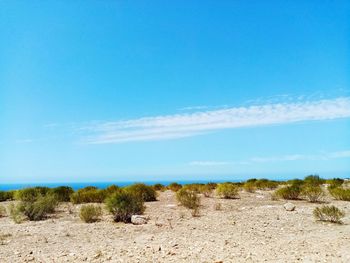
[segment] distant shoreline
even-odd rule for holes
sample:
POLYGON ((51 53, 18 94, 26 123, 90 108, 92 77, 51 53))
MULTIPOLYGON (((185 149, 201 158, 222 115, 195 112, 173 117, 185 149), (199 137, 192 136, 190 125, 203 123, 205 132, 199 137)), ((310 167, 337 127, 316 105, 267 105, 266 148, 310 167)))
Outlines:
POLYGON ((143 181, 118 181, 96 182, 68 182, 46 183, 20 183, 4 184, 0 184, 0 190, 6 191, 9 190, 17 190, 29 187, 40 186, 50 187, 51 188, 61 186, 68 186, 73 188, 73 190, 77 190, 83 188, 87 186, 94 186, 102 189, 114 184, 122 187, 130 185, 137 183, 143 183, 147 185, 151 185, 158 184, 168 185, 174 182, 181 184, 206 183, 211 182, 218 183, 229 182, 227 181, 234 182, 240 182, 246 180, 182 180, 164 181, 158 180, 160 181, 143 181))
MULTIPOLYGON (((168 185, 174 182, 178 183, 182 185, 189 184, 195 184, 197 183, 202 184, 211 183, 209 182, 216 183, 232 182, 236 183, 240 182, 244 182, 255 177, 245 179, 240 179, 208 180, 183 180, 161 181, 163 180, 145 181, 140 180, 138 181, 112 181, 90 182, 56 182, 44 183, 46 182, 40 183, 18 183, 0 184, 0 191, 17 190, 30 187, 41 186, 52 188, 60 186, 70 186, 73 190, 77 190, 89 186, 94 186, 100 189, 108 188, 107 187, 114 184, 118 186, 122 187, 130 185, 137 183, 143 183, 147 185, 153 185, 157 184, 168 185)), ((293 178, 269 179, 275 181, 285 181, 293 179, 300 179, 297 177, 293 178)), ((345 177, 338 177, 346 180, 350 180, 349 178, 345 177)), ((331 178, 323 178, 326 179, 333 179, 331 178)), ((259 177, 258 179, 263 179, 259 177)))

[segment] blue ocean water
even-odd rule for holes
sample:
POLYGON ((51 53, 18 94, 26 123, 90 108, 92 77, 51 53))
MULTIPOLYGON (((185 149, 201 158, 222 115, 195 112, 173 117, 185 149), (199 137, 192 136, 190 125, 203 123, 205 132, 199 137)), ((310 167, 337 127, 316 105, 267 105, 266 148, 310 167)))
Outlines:
MULTIPOLYGON (((43 186, 53 188, 51 187, 65 186, 69 186, 76 190, 83 188, 87 186, 94 186, 98 188, 103 189, 113 184, 117 185, 121 187, 141 182, 139 181, 127 181, 123 182, 69 182, 47 183, 34 183, 4 184, 0 184, 0 190, 6 191, 9 190, 16 190, 25 188, 30 187, 39 186, 43 186)), ((203 183, 213 182, 218 183, 227 182, 227 180, 212 180, 208 181, 202 180, 195 181, 176 181, 176 182, 180 184, 203 183)), ((174 181, 145 181, 144 183, 148 185, 153 185, 159 183, 164 185, 168 185, 174 181)), ((232 182, 238 182, 241 180, 229 180, 232 182)))

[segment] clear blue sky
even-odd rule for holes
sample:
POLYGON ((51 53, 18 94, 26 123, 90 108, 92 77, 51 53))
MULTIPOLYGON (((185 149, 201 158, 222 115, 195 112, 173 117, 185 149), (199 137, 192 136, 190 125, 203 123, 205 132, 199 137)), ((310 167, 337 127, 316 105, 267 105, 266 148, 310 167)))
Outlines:
POLYGON ((350 1, 116 1, 4 1, 0 2, 0 183, 25 182, 108 181, 147 180, 242 179, 253 177, 281 178, 301 177, 314 172, 326 177, 341 176, 350 178, 350 1))

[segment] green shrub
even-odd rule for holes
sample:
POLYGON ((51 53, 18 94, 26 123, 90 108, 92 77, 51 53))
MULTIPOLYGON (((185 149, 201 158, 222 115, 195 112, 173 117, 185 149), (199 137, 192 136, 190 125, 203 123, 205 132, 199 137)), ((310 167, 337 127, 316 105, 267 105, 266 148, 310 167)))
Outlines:
POLYGON ((160 183, 153 185, 153 189, 156 191, 165 191, 166 187, 162 184, 158 184, 160 183))
POLYGON ((201 187, 205 184, 200 184, 195 183, 191 184, 187 184, 182 187, 184 189, 198 193, 200 193, 201 189, 201 187))
POLYGON ((131 223, 131 215, 138 215, 143 214, 145 208, 144 206, 144 202, 142 199, 128 191, 120 191, 107 198, 105 202, 108 209, 110 213, 112 213, 114 217, 114 221, 119 222, 131 223))
POLYGON ((70 201, 70 197, 74 192, 74 191, 71 187, 65 186, 61 186, 57 187, 50 189, 49 193, 56 196, 57 200, 60 202, 68 202, 70 201))
POLYGON ((328 180, 325 182, 329 185, 328 187, 329 189, 334 188, 336 188, 342 186, 344 182, 344 180, 339 178, 335 178, 328 180))
POLYGON ((252 178, 250 180, 249 178, 246 182, 250 183, 254 183, 258 180, 256 178, 252 178))
POLYGON ((172 183, 168 185, 168 189, 174 192, 176 192, 182 188, 182 185, 179 184, 174 182, 175 183, 172 183))
POLYGON ((218 185, 216 190, 218 195, 223 198, 228 199, 232 199, 239 198, 238 192, 239 190, 239 188, 235 185, 231 183, 223 183, 218 185))
POLYGON ((22 205, 20 204, 16 204, 16 205, 12 203, 12 204, 9 205, 8 209, 10 218, 16 223, 18 224, 24 221, 25 219, 23 212, 21 211, 22 209, 22 205))
POLYGON ((338 208, 332 205, 333 206, 328 206, 316 207, 313 212, 314 216, 317 220, 324 221, 328 221, 334 223, 341 223, 341 217, 342 219, 345 215, 345 213, 338 208))
POLYGON ((176 194, 176 197, 179 203, 185 207, 189 209, 198 209, 200 205, 200 198, 196 192, 186 189, 182 188, 184 189, 180 189, 176 194))
POLYGON ((157 194, 153 187, 149 186, 146 185, 141 183, 137 183, 129 186, 125 188, 125 191, 131 193, 141 199, 145 202, 154 201, 156 201, 157 194))
POLYGON ((104 201, 107 196, 107 192, 106 190, 98 189, 97 188, 92 186, 88 186, 79 190, 72 194, 70 199, 72 203, 76 204, 85 203, 100 203, 104 202, 104 201))
POLYGON ((209 182, 206 184, 210 189, 215 190, 217 186, 217 183, 211 182, 209 182))
POLYGON ((256 187, 254 182, 250 181, 252 182, 248 182, 248 181, 243 185, 243 189, 247 192, 248 192, 252 193, 256 191, 256 187))
POLYGON ((322 202, 325 196, 325 194, 321 186, 317 185, 305 185, 302 189, 301 195, 306 198, 309 202, 315 203, 318 202, 322 202))
POLYGON ((215 188, 213 189, 210 185, 206 184, 205 185, 201 185, 199 188, 199 192, 203 194, 206 197, 211 197, 212 195, 212 193, 215 188))
POLYGON ((80 210, 80 214, 79 215, 81 219, 82 220, 87 223, 91 223, 95 222, 99 220, 102 214, 102 210, 100 206, 96 206, 91 204, 89 205, 83 205, 80 210))
POLYGON ((293 180, 288 180, 286 183, 289 185, 300 187, 304 185, 305 182, 303 180, 297 179, 291 179, 293 180))
POLYGON ((14 196, 14 191, 0 191, 0 202, 9 200, 13 200, 14 196))
POLYGON ((26 188, 19 190, 18 189, 15 193, 15 199, 20 201, 29 202, 33 202, 39 198, 42 194, 43 191, 40 191, 40 189, 32 187, 33 188, 26 188))
POLYGON ((119 186, 113 184, 113 185, 108 186, 105 190, 107 195, 108 195, 108 196, 118 192, 122 190, 121 189, 119 186))
POLYGON ((350 201, 350 189, 346 189, 341 187, 336 187, 334 188, 328 188, 328 189, 330 193, 335 199, 340 200, 346 201, 350 201))
POLYGON ((54 213, 56 206, 57 208, 58 202, 56 196, 52 195, 47 195, 45 196, 41 196, 34 201, 30 201, 25 202, 23 201, 19 204, 19 208, 22 213, 31 221, 36 221, 41 220, 46 218, 48 214, 53 213, 54 213))
POLYGON ((259 179, 254 182, 255 187, 260 190, 269 190, 274 189, 278 187, 278 182, 267 180, 269 179, 259 179))
POLYGON ((6 210, 6 208, 2 205, 0 205, 0 218, 3 217, 5 217, 7 215, 6 210))
POLYGON ((302 190, 301 186, 297 185, 286 186, 275 191, 275 195, 280 198, 282 198, 288 200, 298 200, 302 190))
POLYGON ((313 186, 319 186, 325 183, 326 181, 318 176, 319 175, 310 175, 304 178, 304 180, 305 184, 313 186))

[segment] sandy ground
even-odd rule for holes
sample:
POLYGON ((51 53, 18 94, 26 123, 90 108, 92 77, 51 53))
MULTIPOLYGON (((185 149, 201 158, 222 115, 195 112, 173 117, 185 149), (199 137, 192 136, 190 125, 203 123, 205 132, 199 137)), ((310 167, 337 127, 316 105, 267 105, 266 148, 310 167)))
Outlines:
MULTIPOLYGON (((177 204, 173 192, 167 191, 160 194, 157 202, 147 203, 146 214, 151 218, 147 225, 133 225, 113 222, 107 211, 100 222, 89 224, 83 223, 78 217, 79 207, 68 204, 62 204, 54 216, 44 221, 15 224, 8 217, 0 218, 0 262, 166 262, 350 262, 350 202, 328 200, 334 205, 345 210, 346 214, 343 225, 318 222, 313 218, 312 211, 319 204, 311 204, 304 201, 295 201, 296 210, 292 212, 285 211, 283 205, 286 201, 271 201, 269 191, 253 193, 241 193, 241 199, 227 200, 212 198, 202 198, 201 217, 192 217, 190 212, 177 204), (214 209, 215 203, 221 203, 222 209, 218 211, 214 209)), ((1 204, 9 205, 9 201, 1 204)))

